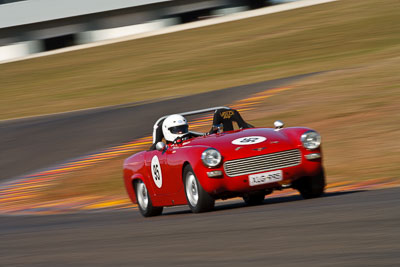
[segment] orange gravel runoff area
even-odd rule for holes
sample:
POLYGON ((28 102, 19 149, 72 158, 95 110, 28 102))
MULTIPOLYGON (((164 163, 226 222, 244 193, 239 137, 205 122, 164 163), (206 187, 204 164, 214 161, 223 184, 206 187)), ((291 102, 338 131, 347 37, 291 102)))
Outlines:
MULTIPOLYGON (((51 188, 59 183, 59 181, 72 172, 95 166, 106 161, 123 156, 127 156, 145 149, 150 145, 152 140, 151 136, 147 136, 133 141, 109 148, 93 154, 87 155, 41 171, 0 184, 0 214, 17 215, 33 214, 37 215, 80 212, 87 211, 100 211, 122 209, 137 209, 136 205, 133 205, 127 195, 120 194, 115 196, 105 195, 82 195, 48 201, 38 201, 41 195, 51 188)), ((400 181, 395 179, 385 178, 379 178, 362 181, 344 181, 328 183, 326 190, 327 193, 361 190, 372 190, 400 186, 400 181)), ((245 99, 236 102, 229 106, 239 110, 245 117, 262 104, 264 100, 281 92, 289 90, 294 87, 288 87, 276 88, 252 95, 245 99)), ((203 129, 210 126, 212 121, 212 114, 193 121, 190 125, 191 129, 203 129)), ((299 194, 295 190, 289 189, 284 191, 276 191, 266 198, 275 198, 299 194)))

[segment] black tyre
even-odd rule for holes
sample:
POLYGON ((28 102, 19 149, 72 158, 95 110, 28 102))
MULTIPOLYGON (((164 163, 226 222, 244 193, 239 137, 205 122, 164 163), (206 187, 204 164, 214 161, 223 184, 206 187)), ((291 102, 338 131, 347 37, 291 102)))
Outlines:
POLYGON ((136 196, 140 213, 145 217, 147 217, 156 216, 161 214, 163 210, 163 207, 154 207, 153 205, 146 186, 141 180, 138 180, 135 184, 135 188, 136 196))
POLYGON ((263 203, 265 198, 265 192, 261 191, 263 192, 252 192, 244 195, 243 198, 244 202, 248 205, 252 206, 257 205, 259 205, 263 203))
POLYGON ((191 167, 192 166, 187 165, 184 169, 183 174, 184 185, 185 189, 185 193, 188 204, 193 213, 198 213, 205 212, 209 211, 213 209, 215 204, 215 200, 204 190, 196 177, 194 172, 191 167))
POLYGON ((311 177, 304 177, 296 181, 295 182, 293 186, 296 189, 300 192, 301 196, 305 199, 315 198, 319 197, 323 195, 326 183, 325 182, 325 175, 323 170, 321 170, 321 171, 318 175, 311 177))

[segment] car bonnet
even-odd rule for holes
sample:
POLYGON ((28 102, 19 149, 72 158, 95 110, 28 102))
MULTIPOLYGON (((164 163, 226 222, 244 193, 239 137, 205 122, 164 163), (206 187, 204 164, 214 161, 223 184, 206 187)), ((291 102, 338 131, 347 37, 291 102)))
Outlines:
POLYGON ((251 156, 287 150, 296 148, 295 144, 289 137, 285 135, 283 131, 276 131, 270 128, 253 128, 249 129, 245 129, 217 134, 213 134, 192 139, 192 140, 184 145, 193 146, 199 145, 211 147, 217 149, 226 159, 251 156))

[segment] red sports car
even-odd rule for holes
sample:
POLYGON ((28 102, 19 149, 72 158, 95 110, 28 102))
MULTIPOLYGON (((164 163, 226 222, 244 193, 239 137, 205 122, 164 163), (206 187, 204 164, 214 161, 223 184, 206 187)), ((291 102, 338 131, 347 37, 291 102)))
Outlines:
POLYGON ((294 127, 284 128, 282 122, 278 121, 274 123, 275 128, 256 128, 245 122, 236 110, 224 106, 172 115, 160 118, 154 125, 153 144, 148 150, 137 153, 126 159, 124 163, 124 180, 127 191, 131 200, 137 204, 142 215, 146 217, 160 215, 164 206, 171 206, 188 204, 193 213, 198 213, 212 210, 217 199, 226 199, 241 196, 248 205, 262 204, 266 195, 278 190, 289 188, 297 189, 303 198, 312 198, 321 196, 324 192, 325 182, 324 170, 322 165, 321 142, 321 137, 316 131, 303 127, 294 127), (184 116, 201 114, 207 112, 214 112, 213 124, 210 131, 206 133, 189 132, 188 123, 184 116))

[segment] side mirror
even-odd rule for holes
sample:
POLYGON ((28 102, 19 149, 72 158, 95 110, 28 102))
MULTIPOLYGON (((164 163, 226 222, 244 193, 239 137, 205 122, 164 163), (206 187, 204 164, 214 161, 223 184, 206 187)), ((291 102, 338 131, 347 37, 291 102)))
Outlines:
POLYGON ((156 150, 161 151, 163 151, 165 149, 166 145, 165 143, 160 141, 160 143, 159 141, 156 145, 156 150))
POLYGON ((274 122, 275 129, 278 130, 282 129, 284 127, 284 123, 282 121, 278 120, 274 122))

